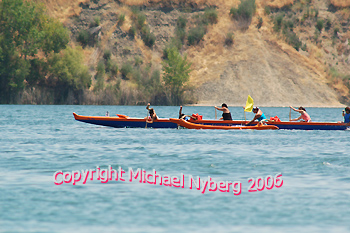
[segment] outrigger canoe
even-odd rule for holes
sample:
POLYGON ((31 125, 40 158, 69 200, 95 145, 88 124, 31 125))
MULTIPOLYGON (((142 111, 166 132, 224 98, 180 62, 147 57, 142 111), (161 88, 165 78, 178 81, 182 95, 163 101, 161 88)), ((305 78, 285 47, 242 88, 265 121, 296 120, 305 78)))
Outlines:
POLYGON ((177 128, 177 124, 173 123, 167 118, 160 118, 152 123, 148 123, 147 124, 146 119, 140 118, 132 118, 125 115, 119 114, 118 113, 116 117, 104 116, 84 116, 73 113, 75 120, 77 120, 83 122, 92 124, 112 127, 121 128, 156 128, 177 128))
POLYGON ((170 117, 170 121, 179 125, 186 128, 191 129, 213 129, 232 130, 242 130, 246 129, 257 130, 275 130, 280 129, 276 126, 272 125, 268 125, 258 124, 253 126, 237 125, 232 126, 212 125, 207 125, 195 123, 192 123, 181 119, 171 118, 170 117))
MULTIPOLYGON (((152 123, 146 123, 146 120, 143 118, 134 118, 119 114, 115 117, 109 116, 84 116, 73 113, 75 119, 82 122, 98 125, 120 128, 143 128, 147 127, 152 128, 177 128, 177 124, 172 122, 171 122, 169 118, 161 118, 156 121, 152 123)), ((345 130, 350 129, 350 124, 331 122, 288 122, 284 121, 280 122, 271 121, 267 121, 266 124, 276 126, 280 129, 295 130, 345 130)), ((233 121, 213 120, 190 120, 190 122, 199 124, 208 125, 228 126, 235 125, 245 125, 249 121, 231 120, 233 121)), ((255 126, 257 122, 251 124, 251 126, 255 126)))

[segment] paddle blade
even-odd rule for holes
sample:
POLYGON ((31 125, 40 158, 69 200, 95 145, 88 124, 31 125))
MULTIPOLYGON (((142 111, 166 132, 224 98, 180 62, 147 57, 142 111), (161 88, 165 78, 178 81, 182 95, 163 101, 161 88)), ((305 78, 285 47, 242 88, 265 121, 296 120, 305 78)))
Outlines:
POLYGON ((244 110, 246 112, 250 112, 252 111, 254 102, 251 96, 249 94, 246 102, 246 106, 244 110))

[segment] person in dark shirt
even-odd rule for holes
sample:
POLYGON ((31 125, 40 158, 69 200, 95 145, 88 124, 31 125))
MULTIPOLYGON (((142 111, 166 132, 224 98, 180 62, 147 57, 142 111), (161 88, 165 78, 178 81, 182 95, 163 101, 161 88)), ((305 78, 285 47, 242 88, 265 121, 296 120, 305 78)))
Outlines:
POLYGON ((346 107, 345 110, 343 110, 342 114, 344 118, 344 123, 350 123, 350 107, 346 107))
POLYGON ((219 119, 226 120, 232 120, 232 117, 227 105, 224 102, 221 107, 222 108, 215 106, 214 105, 215 109, 216 109, 220 111, 223 111, 222 118, 219 119))
POLYGON ((150 103, 148 103, 146 108, 149 112, 149 114, 150 116, 146 118, 146 122, 149 123, 153 123, 154 120, 155 122, 158 118, 153 108, 150 108, 150 103))

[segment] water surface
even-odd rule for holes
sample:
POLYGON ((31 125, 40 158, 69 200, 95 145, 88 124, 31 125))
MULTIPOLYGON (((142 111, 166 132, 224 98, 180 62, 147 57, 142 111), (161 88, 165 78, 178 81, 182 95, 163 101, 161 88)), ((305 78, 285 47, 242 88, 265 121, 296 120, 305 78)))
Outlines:
MULTIPOLYGON (((110 115, 123 114, 135 117, 145 117, 147 112, 144 106, 58 106, 0 105, 0 232, 214 232, 350 232, 350 131, 260 131, 244 130, 240 131, 168 129, 121 129, 98 126, 75 121, 72 112, 84 115, 104 115, 108 110, 110 115), (116 169, 120 167, 127 172, 128 168, 141 169, 151 173, 155 169, 158 174, 179 177, 184 173, 185 187, 180 188, 126 181, 112 181, 105 183, 95 179, 85 183, 55 185, 53 176, 56 171, 69 172, 96 168, 107 169, 109 165, 116 169), (215 181, 239 181, 242 185, 241 195, 217 191, 202 193, 198 190, 188 188, 189 175, 206 180, 210 177, 215 181), (282 173, 283 187, 248 193, 248 179, 271 176, 282 173)), ((308 112, 314 121, 342 121, 341 109, 331 108, 308 108, 308 112)), ((207 119, 214 119, 214 107, 185 107, 182 111, 187 114, 198 113, 207 119)), ((262 108, 267 117, 278 115, 284 121, 289 119, 289 108, 262 108)), ((179 107, 154 106, 159 117, 177 117, 179 107)), ((243 108, 230 108, 234 119, 244 120, 243 108)), ((247 113, 247 119, 253 118, 253 114, 247 113)), ((293 118, 300 116, 293 112, 293 118)))

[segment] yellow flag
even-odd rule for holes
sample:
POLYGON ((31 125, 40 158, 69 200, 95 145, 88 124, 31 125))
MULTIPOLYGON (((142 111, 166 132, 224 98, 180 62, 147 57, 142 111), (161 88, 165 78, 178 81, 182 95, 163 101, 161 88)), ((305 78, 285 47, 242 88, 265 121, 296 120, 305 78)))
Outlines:
POLYGON ((249 94, 246 102, 246 106, 244 110, 246 112, 250 112, 252 111, 254 102, 251 96, 249 94))

